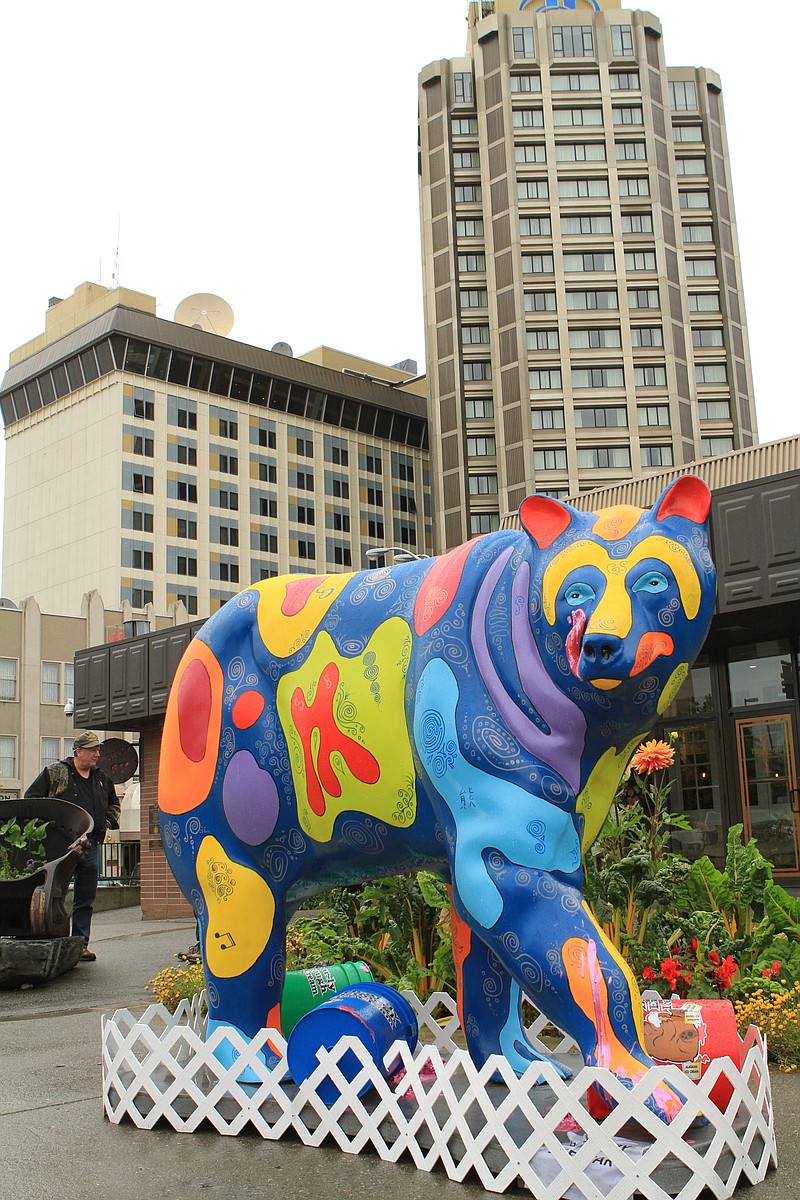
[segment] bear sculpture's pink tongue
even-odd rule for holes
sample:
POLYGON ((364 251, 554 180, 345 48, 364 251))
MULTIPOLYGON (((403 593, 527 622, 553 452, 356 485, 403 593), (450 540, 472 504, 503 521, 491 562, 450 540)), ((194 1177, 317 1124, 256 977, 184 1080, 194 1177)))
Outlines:
POLYGON ((586 626, 587 620, 585 612, 578 607, 568 618, 571 628, 566 640, 566 655, 571 671, 576 677, 580 679, 579 664, 583 634, 586 626))

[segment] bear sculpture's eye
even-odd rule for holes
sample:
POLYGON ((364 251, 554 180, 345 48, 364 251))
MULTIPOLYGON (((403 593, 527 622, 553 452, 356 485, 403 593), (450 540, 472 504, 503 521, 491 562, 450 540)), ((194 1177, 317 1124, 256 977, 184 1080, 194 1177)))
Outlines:
POLYGON ((596 595, 595 589, 586 583, 572 583, 566 589, 564 595, 566 601, 571 607, 576 607, 594 599, 596 595))
POLYGON ((666 576, 660 572, 651 570, 642 575, 633 585, 633 593, 639 593, 644 592, 650 594, 656 594, 667 590, 669 583, 666 576))

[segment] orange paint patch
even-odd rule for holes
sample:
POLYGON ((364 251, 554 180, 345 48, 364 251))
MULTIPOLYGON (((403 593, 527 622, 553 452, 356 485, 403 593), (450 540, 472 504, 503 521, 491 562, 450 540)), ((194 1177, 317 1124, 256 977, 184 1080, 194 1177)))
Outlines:
POLYGON ((628 505, 619 505, 600 510, 597 514, 597 520, 593 528, 593 533, 607 541, 616 541, 624 537, 634 528, 641 516, 643 509, 628 505))
POLYGON ((251 727, 260 717, 265 705, 265 699, 258 691, 248 690, 236 699, 232 709, 232 722, 237 729, 246 729, 251 727))
POLYGON ((451 899, 451 921, 452 951, 456 976, 458 1013, 463 1027, 465 1023, 465 1016, 463 1010, 463 967, 471 949, 472 930, 460 917, 452 905, 452 887, 448 887, 451 899))
POLYGON ((217 766, 222 714, 223 673, 220 665, 210 648, 196 638, 190 644, 179 666, 170 694, 162 737, 158 788, 160 808, 163 812, 176 815, 188 812, 200 806, 209 794, 217 766))
POLYGON ((631 672, 632 677, 646 670, 657 657, 671 655, 674 651, 674 642, 671 636, 659 631, 652 631, 644 634, 639 642, 635 659, 631 672))
POLYGON ((608 990, 597 956, 597 942, 576 937, 567 940, 562 947, 562 957, 571 993, 575 1002, 595 1028, 597 1039, 595 1053, 596 1065, 608 1068, 621 1077, 635 1082, 641 1078, 646 1068, 644 1064, 633 1057, 614 1034, 609 1013, 608 990))

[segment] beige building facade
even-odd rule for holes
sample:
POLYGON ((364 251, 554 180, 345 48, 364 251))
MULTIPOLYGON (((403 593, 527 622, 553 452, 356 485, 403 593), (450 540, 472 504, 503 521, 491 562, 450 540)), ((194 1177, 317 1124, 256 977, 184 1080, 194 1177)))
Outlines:
POLYGON ((437 545, 444 549, 493 528, 534 489, 560 498, 751 446, 757 435, 720 79, 707 68, 667 67, 661 22, 649 12, 629 11, 611 0, 577 0, 573 8, 515 0, 486 0, 468 5, 468 46, 464 57, 431 63, 420 74, 421 199, 427 359, 431 406, 431 440, 442 460, 434 474, 437 545))
POLYGON ((84 283, 69 300, 51 300, 44 333, 15 352, 0 389, 6 444, 3 593, 11 597, 31 595, 49 612, 78 612, 85 593, 93 590, 140 613, 150 604, 160 613, 181 602, 190 616, 205 617, 250 583, 285 572, 322 573, 367 567, 366 550, 390 544, 415 555, 432 550, 425 388, 414 372, 390 368, 322 347, 304 359, 254 347, 197 328, 157 318, 155 297, 84 283))

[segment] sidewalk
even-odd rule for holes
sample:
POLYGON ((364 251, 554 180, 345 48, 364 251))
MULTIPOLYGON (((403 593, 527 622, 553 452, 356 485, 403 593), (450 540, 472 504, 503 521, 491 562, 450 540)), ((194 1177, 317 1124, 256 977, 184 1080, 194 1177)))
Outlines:
MULTIPOLYGON (((144 1132, 129 1125, 114 1126, 104 1118, 101 1095, 100 1014, 122 1007, 141 1012, 150 1000, 143 986, 164 967, 177 965, 174 956, 195 941, 192 922, 143 922, 138 907, 98 914, 94 919, 92 945, 98 956, 97 963, 85 963, 43 988, 0 992, 0 1192, 1 1200, 34 1200, 46 1196, 77 1200, 186 1200, 202 1195, 235 1200, 258 1197, 262 1200, 361 1200, 372 1195, 407 1200, 477 1200, 488 1195, 478 1183, 452 1184, 442 1173, 424 1174, 406 1162, 389 1165, 370 1152, 353 1158, 333 1148, 309 1149, 296 1142, 266 1142, 251 1134, 227 1139, 212 1131, 181 1135, 167 1128, 144 1132)), ((800 1073, 772 1075, 780 1165, 756 1190, 742 1188, 738 1194, 751 1200, 787 1200, 800 1194, 800 1073)))

